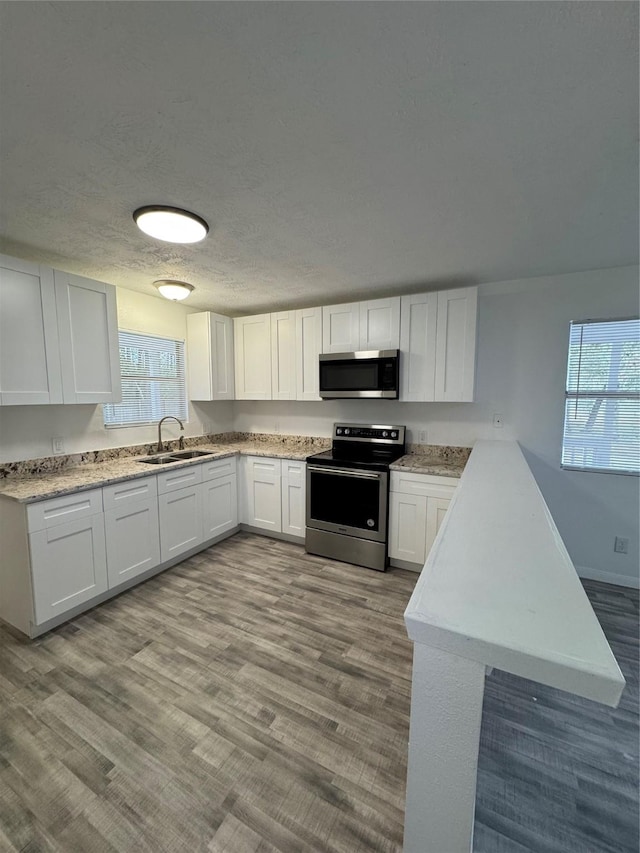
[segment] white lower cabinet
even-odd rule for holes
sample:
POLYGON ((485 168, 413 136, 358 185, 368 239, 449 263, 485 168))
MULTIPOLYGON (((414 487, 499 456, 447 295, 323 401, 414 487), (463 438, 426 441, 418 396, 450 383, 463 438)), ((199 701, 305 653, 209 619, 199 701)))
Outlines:
POLYGON ((204 541, 211 539, 237 527, 238 520, 237 477, 235 473, 218 477, 208 482, 202 484, 203 521, 204 527, 204 541))
POLYGON ((91 515, 54 525, 30 534, 29 539, 35 624, 41 624, 105 592, 108 587, 106 557, 104 520, 102 515, 91 515))
POLYGON ((112 588, 160 564, 159 518, 157 496, 105 512, 105 530, 107 550, 108 586, 112 588))
POLYGON ((202 505, 202 493, 200 483, 192 486, 158 495, 160 534, 161 562, 167 562, 196 547, 203 542, 202 505))
POLYGON ((237 457, 232 456, 210 461, 202 464, 203 526, 205 542, 237 528, 239 512, 238 507, 237 457))
POLYGON ((389 526, 389 559, 420 565, 424 564, 443 521, 459 480, 450 478, 407 472, 391 471, 389 526))
POLYGON ((427 498, 423 495, 410 495, 397 492, 390 492, 390 499, 389 557, 416 563, 424 562, 425 558, 426 521, 427 515, 427 498))
POLYGON ((305 477, 306 465, 304 461, 285 460, 249 456, 241 458, 240 520, 247 525, 278 533, 283 533, 298 537, 305 537, 305 477))
POLYGON ((301 537, 305 537, 305 481, 306 465, 303 461, 282 460, 281 464, 282 468, 281 490, 282 500, 282 532, 291 535, 301 537))
POLYGON ((243 471, 241 501, 242 505, 241 517, 244 522, 252 526, 277 532, 282 532, 281 503, 281 460, 263 457, 255 457, 249 456, 242 459, 242 467, 243 471))

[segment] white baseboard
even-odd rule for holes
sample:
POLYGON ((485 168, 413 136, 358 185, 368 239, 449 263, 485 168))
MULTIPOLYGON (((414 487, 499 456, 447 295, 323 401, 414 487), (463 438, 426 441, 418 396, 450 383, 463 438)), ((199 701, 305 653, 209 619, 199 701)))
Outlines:
POLYGON ((599 581, 606 583, 628 587, 637 589, 640 588, 640 578, 622 574, 599 570, 590 567, 576 566, 576 570, 580 578, 599 581))

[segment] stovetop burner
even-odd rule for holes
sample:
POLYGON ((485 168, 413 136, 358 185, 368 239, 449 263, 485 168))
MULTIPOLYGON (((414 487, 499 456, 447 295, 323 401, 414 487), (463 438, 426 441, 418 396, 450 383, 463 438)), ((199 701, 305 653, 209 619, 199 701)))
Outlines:
POLYGON ((388 470, 390 464, 405 454, 405 426, 353 424, 334 423, 332 449, 310 456, 306 459, 315 464, 347 468, 361 468, 380 471, 388 470))

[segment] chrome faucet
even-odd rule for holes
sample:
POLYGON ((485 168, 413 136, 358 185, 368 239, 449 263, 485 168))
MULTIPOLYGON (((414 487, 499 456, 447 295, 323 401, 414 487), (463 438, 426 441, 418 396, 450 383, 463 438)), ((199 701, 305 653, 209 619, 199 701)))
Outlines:
POLYGON ((162 441, 161 432, 161 427, 163 422, 168 419, 172 419, 176 420, 179 424, 182 431, 184 431, 184 427, 182 421, 178 418, 174 416, 166 416, 159 420, 158 427, 158 439, 157 452, 163 452, 165 448, 162 441))

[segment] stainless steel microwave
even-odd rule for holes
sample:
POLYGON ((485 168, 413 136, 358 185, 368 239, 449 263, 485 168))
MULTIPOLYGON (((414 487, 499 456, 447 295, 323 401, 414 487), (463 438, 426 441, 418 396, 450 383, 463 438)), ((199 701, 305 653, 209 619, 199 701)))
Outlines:
POLYGON ((319 389, 320 397, 325 399, 350 398, 376 398, 399 399, 399 350, 383 350, 342 353, 320 354, 319 359, 319 389))

